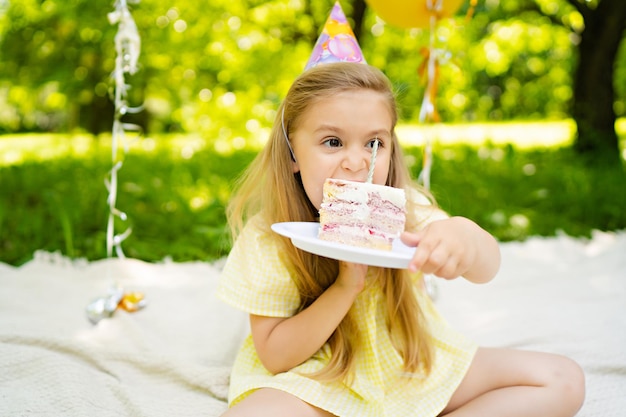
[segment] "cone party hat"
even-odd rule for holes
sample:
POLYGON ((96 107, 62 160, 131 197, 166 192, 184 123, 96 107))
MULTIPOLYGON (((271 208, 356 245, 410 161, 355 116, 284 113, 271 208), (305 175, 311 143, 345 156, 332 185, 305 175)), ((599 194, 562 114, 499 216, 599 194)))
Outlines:
POLYGON ((305 71, 320 64, 336 62, 349 62, 366 63, 360 47, 352 29, 348 22, 339 2, 335 2, 332 10, 315 45, 311 55, 305 67, 305 71))

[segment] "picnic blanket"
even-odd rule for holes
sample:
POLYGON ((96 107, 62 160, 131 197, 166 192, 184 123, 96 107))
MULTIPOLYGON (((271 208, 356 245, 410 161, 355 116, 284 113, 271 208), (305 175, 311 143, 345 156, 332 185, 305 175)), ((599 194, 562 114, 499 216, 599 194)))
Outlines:
MULTIPOLYGON (((230 368, 239 346, 248 331, 247 315, 222 303, 213 295, 221 268, 221 262, 149 263, 133 259, 110 259, 92 262, 69 260, 57 254, 38 251, 32 261, 20 267, 0 264, 0 416, 218 416, 225 410, 230 368), (146 294, 147 307, 137 312, 116 311, 113 316, 92 325, 87 318, 84 308, 95 298, 106 294, 113 285, 146 294)), ((450 281, 436 280, 436 303, 450 322, 483 345, 512 347, 562 353, 575 359, 583 366, 587 377, 587 398, 579 417, 626 417, 626 233, 597 233, 589 240, 566 237, 532 238, 525 242, 502 243, 503 265, 496 279, 489 284, 473 285, 461 279, 450 281)))

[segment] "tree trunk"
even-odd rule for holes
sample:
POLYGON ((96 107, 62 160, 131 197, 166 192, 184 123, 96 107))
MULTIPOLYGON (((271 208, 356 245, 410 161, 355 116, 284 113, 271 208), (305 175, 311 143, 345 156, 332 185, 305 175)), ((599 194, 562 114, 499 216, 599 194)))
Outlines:
POLYGON ((615 129, 616 116, 614 109, 614 73, 616 57, 626 24, 626 0, 601 0, 595 10, 590 9, 574 0, 570 0, 571 4, 578 3, 577 7, 583 16, 585 25, 578 48, 579 54, 579 61, 574 81, 572 114, 577 125, 578 132, 574 145, 575 150, 595 161, 619 161, 620 155, 618 139, 615 129))
POLYGON ((352 4, 353 8, 353 13, 352 17, 354 21, 354 25, 353 30, 356 38, 359 42, 361 40, 361 36, 363 32, 364 27, 364 18, 366 7, 365 0, 353 0, 352 4))
POLYGON ((85 106, 82 106, 80 110, 80 124, 92 134, 97 135, 104 132, 110 132, 112 129, 113 120, 115 111, 115 107, 111 100, 107 97, 103 97, 95 96, 91 103, 85 106))

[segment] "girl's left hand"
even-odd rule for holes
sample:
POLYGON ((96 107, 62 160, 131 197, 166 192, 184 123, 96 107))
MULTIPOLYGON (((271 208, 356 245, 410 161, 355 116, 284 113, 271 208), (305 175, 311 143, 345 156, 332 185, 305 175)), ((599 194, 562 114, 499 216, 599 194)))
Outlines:
POLYGON ((355 295, 361 292, 365 286, 365 278, 367 274, 368 267, 367 265, 348 262, 340 261, 339 264, 339 272, 335 283, 340 287, 354 293, 355 295))
POLYGON ((444 279, 452 279, 462 276, 476 282, 484 282, 493 278, 499 266, 499 249, 494 238, 471 220, 461 217, 453 217, 431 223, 417 233, 404 232, 400 238, 406 245, 417 247, 408 269, 414 272, 420 271, 426 274, 433 274, 444 279))

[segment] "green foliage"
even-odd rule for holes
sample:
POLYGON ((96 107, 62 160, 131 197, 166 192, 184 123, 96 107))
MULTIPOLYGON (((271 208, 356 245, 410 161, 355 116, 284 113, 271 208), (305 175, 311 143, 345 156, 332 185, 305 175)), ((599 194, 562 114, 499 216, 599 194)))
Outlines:
MULTIPOLYGON (((131 105, 145 104, 146 110, 133 118, 150 132, 186 132, 252 139, 272 123, 275 108, 291 82, 301 71, 334 0, 250 0, 199 2, 180 0, 174 3, 161 0, 143 0, 131 9, 142 39, 141 70, 129 80, 131 105)), ((464 17, 465 5, 456 18, 443 21, 434 37, 441 56, 437 105, 444 121, 562 118, 568 114, 577 33, 583 19, 566 0, 487 0, 479 3, 475 16, 467 22, 464 17)), ((108 22, 107 13, 113 10, 112 3, 86 0, 15 0, 0 11, 0 132, 47 131, 109 131, 111 123, 110 76, 114 66, 114 38, 117 27, 108 22)), ((381 23, 372 10, 367 9, 361 42, 367 61, 386 72, 399 90, 404 121, 417 121, 423 94, 423 80, 416 72, 424 60, 420 50, 428 45, 429 33, 424 29, 403 30, 381 23)), ((616 110, 623 116, 626 93, 620 86, 625 64, 622 57, 618 65, 616 110)), ((341 1, 346 13, 351 15, 351 1, 341 1)))
MULTIPOLYGON (((107 102, 107 79, 112 65, 114 53, 112 46, 114 31, 105 18, 110 6, 104 2, 46 0, 46 1, 19 0, 9 2, 6 11, 0 10, 0 43, 1 47, 0 92, 0 131, 46 131, 76 126, 82 106, 101 106, 107 102)), ((83 127, 89 128, 88 121, 84 121, 83 127)))
MULTIPOLYGON (((224 223, 224 210, 234 178, 252 157, 250 149, 265 140, 279 103, 292 81, 302 70, 334 0, 218 0, 210 2, 143 0, 131 9, 142 39, 141 70, 129 80, 130 106, 145 105, 145 110, 128 120, 140 124, 151 134, 180 132, 192 134, 145 140, 129 154, 120 175, 118 207, 128 213, 129 223, 117 222, 117 231, 131 225, 133 232, 123 246, 128 256, 154 261, 170 256, 176 260, 213 259, 226 253, 229 245, 224 223)), ((466 4, 455 18, 442 22, 434 36, 441 60, 436 105, 444 121, 464 121, 563 118, 569 113, 576 48, 583 25, 582 17, 567 0, 481 0, 472 19, 465 21, 466 4)), ((114 38, 117 28, 106 19, 114 3, 85 0, 0 0, 0 132, 109 132, 113 118, 110 75, 114 65, 114 38)), ((432 188, 445 209, 477 220, 503 240, 522 239, 532 234, 549 235, 559 230, 581 237, 593 229, 612 230, 626 227, 623 172, 601 166, 590 168, 566 150, 522 151, 512 148, 447 146, 436 149, 432 188)), ((0 261, 21 264, 37 249, 59 250, 71 257, 104 258, 107 211, 103 181, 111 166, 107 138, 57 136, 45 151, 55 154, 43 159, 19 156, 26 136, 4 147, 0 137, 0 196, 0 261), (81 151, 58 152, 79 142, 81 151)), ((417 122, 423 95, 423 78, 418 73, 430 35, 425 29, 402 30, 385 24, 368 8, 360 41, 368 62, 383 70, 397 87, 403 121, 417 122)), ((618 116, 626 115, 626 45, 623 41, 616 64, 614 108, 618 116)), ((409 153, 418 171, 421 150, 412 148, 409 153)), ((345 11, 350 17, 351 1, 341 0, 345 11)), ((599 1, 587 1, 594 8, 599 1)))
POLYGON ((573 236, 589 236, 592 229, 605 230, 616 230, 626 228, 626 195, 625 191, 626 174, 623 169, 607 166, 598 166, 590 170, 584 160, 567 148, 518 150, 511 146, 499 147, 488 145, 477 148, 463 146, 435 149, 432 189, 440 204, 451 213, 472 218, 503 241, 522 240, 533 235, 550 236, 560 231, 573 236))
MULTIPOLYGON (((135 148, 128 154, 119 175, 117 207, 128 214, 128 225, 118 221, 116 228, 117 233, 130 226, 134 231, 124 243, 127 255, 153 261, 170 256, 175 259, 206 259, 224 255, 229 243, 226 236, 224 207, 229 197, 233 180, 252 157, 251 151, 242 151, 229 155, 222 155, 210 149, 194 150, 194 143, 187 141, 183 147, 177 147, 175 137, 167 146, 147 140, 143 144, 147 149, 135 148)), ((106 224, 108 212, 104 179, 111 166, 109 145, 102 139, 92 139, 87 153, 80 156, 68 154, 50 159, 30 160, 0 168, 0 251, 4 262, 20 263, 30 258, 35 248, 53 251, 58 250, 70 256, 97 259, 106 256, 106 224)))
MULTIPOLYGON (((592 229, 617 230, 626 228, 625 172, 613 167, 597 167, 591 170, 568 149, 554 148, 520 150, 509 146, 482 146, 448 145, 435 147, 432 189, 440 205, 451 214, 466 216, 476 221, 503 241, 520 240, 532 235, 550 236, 560 231, 576 236, 589 236, 592 229)), ((224 212, 235 179, 257 152, 252 149, 216 151, 223 148, 219 141, 186 135, 145 139, 132 146, 118 175, 117 207, 128 214, 128 222, 116 224, 116 233, 132 226, 133 232, 122 245, 127 256, 150 261, 170 258, 176 261, 213 260, 226 255, 230 246, 224 212)), ((108 212, 104 179, 111 166, 109 138, 53 136, 33 139, 19 136, 12 138, 0 137, 0 149, 20 149, 11 162, 0 163, 0 262, 18 265, 28 261, 36 250, 58 251, 71 257, 93 260, 106 257, 106 227, 108 212)), ((422 148, 407 147, 406 152, 415 178, 421 168, 422 148)))

